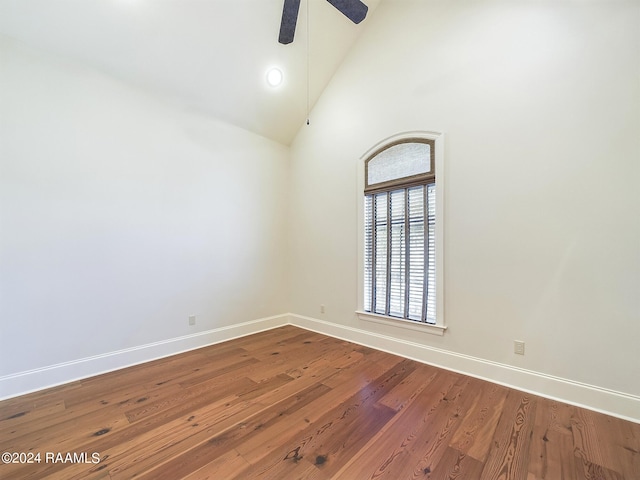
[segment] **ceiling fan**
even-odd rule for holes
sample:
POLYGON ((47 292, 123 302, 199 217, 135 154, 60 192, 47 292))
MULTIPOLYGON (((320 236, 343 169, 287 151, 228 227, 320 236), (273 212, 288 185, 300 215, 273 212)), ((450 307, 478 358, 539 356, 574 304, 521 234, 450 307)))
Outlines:
MULTIPOLYGON (((293 42, 298 14, 300 4, 300 0, 284 0, 283 10, 278 43, 284 44, 288 44, 293 42)), ((369 7, 359 0, 326 0, 354 23, 358 25, 366 16, 369 7)))

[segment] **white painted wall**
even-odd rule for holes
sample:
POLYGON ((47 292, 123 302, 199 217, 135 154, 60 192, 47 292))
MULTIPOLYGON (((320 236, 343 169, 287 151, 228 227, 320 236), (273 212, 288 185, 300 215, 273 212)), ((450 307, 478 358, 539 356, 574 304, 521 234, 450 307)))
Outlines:
POLYGON ((581 382, 597 387, 585 404, 638 419, 640 319, 640 83, 640 7, 635 1, 434 1, 386 0, 368 20, 368 27, 320 100, 291 149, 188 110, 112 79, 0 38, 0 397, 114 367, 108 355, 124 351, 123 360, 143 361, 147 350, 133 351, 142 346, 163 355, 180 348, 286 322, 368 342, 374 346, 405 345, 409 356, 425 355, 453 369, 479 364, 476 374, 488 377, 511 365, 529 389, 561 397, 567 392, 546 391, 545 376, 556 376, 574 382, 568 399, 580 402, 581 382), (361 155, 385 137, 418 129, 445 133, 445 335, 441 337, 358 321, 358 214, 362 194, 356 186, 361 155), (621 408, 609 404, 607 388, 630 396, 621 408), (511 353, 514 338, 527 342, 524 358, 511 353), (190 313, 199 316, 196 328, 186 325, 190 313))
POLYGON ((105 76, 24 47, 3 36, 0 45, 0 376, 35 369, 253 320, 286 312, 285 267, 286 249, 281 239, 286 223, 288 148, 262 137, 180 108, 105 76), (197 326, 188 327, 188 315, 197 314, 197 326))
POLYGON ((503 364, 633 395, 640 395, 640 157, 640 3, 632 1, 518 1, 419 1, 387 0, 380 5, 355 47, 312 112, 311 125, 301 130, 292 147, 291 189, 291 311, 304 316, 503 364), (356 187, 361 155, 380 140, 413 129, 445 132, 445 320, 448 330, 442 337, 362 322, 356 318, 358 265, 357 212, 361 194, 356 187), (526 341, 526 356, 513 355, 513 339, 526 341))

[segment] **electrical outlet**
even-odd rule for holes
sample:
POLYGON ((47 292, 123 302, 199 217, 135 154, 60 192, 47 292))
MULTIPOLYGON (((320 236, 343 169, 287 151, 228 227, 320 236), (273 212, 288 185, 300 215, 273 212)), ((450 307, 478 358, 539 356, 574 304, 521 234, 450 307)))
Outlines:
POLYGON ((515 354, 524 355, 525 351, 525 344, 523 341, 519 341, 515 340, 514 343, 514 352, 515 354))
POLYGON ((325 305, 321 304, 323 305, 320 305, 320 313, 325 313, 325 305))
POLYGON ((194 315, 190 315, 189 318, 189 324, 190 326, 194 326, 196 323, 196 316, 194 315))

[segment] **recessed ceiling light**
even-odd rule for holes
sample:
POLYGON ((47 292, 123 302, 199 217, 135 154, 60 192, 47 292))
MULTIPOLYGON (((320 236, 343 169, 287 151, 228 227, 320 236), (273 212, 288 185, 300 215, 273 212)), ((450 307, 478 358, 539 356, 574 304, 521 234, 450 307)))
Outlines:
POLYGON ((277 68, 272 68, 267 72, 266 79, 268 84, 272 87, 276 87, 280 85, 283 80, 283 74, 281 70, 277 68))

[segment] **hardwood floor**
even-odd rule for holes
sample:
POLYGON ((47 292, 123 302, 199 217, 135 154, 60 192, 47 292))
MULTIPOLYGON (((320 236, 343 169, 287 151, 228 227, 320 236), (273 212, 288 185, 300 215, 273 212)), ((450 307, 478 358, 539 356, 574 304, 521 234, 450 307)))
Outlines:
POLYGON ((289 326, 0 402, 0 452, 40 454, 40 462, 0 464, 0 479, 58 478, 63 479, 279 479, 488 479, 623 479, 640 480, 640 425, 436 368, 298 328, 289 326))

